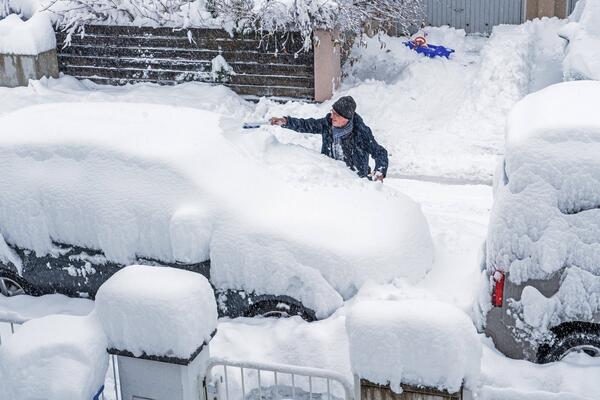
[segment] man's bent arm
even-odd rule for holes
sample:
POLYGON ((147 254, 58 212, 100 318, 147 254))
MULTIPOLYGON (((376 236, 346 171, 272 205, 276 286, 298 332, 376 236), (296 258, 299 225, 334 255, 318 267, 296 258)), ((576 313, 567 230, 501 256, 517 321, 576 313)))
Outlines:
POLYGON ((388 163, 388 154, 387 150, 376 141, 370 129, 371 128, 367 128, 367 137, 369 145, 369 151, 376 163, 375 167, 375 171, 379 171, 385 176, 387 175, 388 163))
POLYGON ((295 118, 287 116, 286 118, 287 122, 281 127, 303 133, 322 134, 326 133, 329 128, 329 125, 326 117, 318 119, 309 118, 307 119, 295 118))

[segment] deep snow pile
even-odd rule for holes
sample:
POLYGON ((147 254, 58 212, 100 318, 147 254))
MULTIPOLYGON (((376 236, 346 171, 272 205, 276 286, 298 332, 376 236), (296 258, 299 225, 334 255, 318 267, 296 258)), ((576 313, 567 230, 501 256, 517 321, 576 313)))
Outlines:
POLYGON ((106 338, 99 322, 93 314, 85 317, 54 315, 28 321, 0 346, 0 384, 3 398, 14 400, 44 399, 51 400, 74 400, 91 399, 98 391, 103 384, 108 364, 108 357, 106 351, 106 338))
POLYGON ((284 145, 267 133, 242 134, 238 123, 206 111, 145 104, 74 103, 31 107, 5 116, 0 122, 8 131, 0 140, 0 187, 11 189, 0 191, 0 224, 6 241, 45 254, 52 250, 54 241, 103 250, 108 258, 123 263, 131 263, 138 255, 166 261, 199 262, 211 258, 211 280, 217 287, 293 296, 316 311, 318 316, 328 315, 368 279, 384 282, 400 276, 416 280, 425 274, 432 262, 432 244, 427 224, 417 204, 397 191, 366 180, 360 180, 340 163, 296 146, 284 145))
POLYGON ((600 164, 597 156, 600 151, 600 117, 596 109, 600 99, 600 81, 576 81, 555 85, 528 96, 517 104, 511 113, 507 125, 505 165, 499 171, 501 184, 496 190, 494 208, 491 215, 487 247, 487 267, 509 272, 509 278, 516 283, 536 278, 543 279, 565 266, 575 266, 596 274, 600 273, 600 164))
POLYGON ((198 273, 167 267, 133 265, 124 268, 116 273, 100 287, 97 294, 95 311, 106 333, 109 347, 130 352, 137 356, 144 354, 175 357, 186 359, 205 343, 209 342, 216 328, 217 320, 217 310, 213 290, 206 278, 198 273))
POLYGON ((55 33, 48 15, 43 13, 38 13, 33 17, 26 21, 21 20, 18 15, 12 14, 3 19, 0 19, 0 54, 37 55, 46 51, 56 48, 56 42, 55 33))
POLYGON ((401 392, 400 383, 422 386, 434 387, 454 393, 459 391, 464 381, 468 387, 476 384, 480 369, 481 345, 475 329, 469 317, 459 309, 442 302, 427 300, 407 300, 403 301, 359 301, 351 308, 346 320, 346 327, 349 337, 350 355, 353 372, 363 378, 378 384, 390 384, 394 391, 401 392))
POLYGON ((591 79, 600 81, 600 4, 597 0, 579 0, 573 12, 569 18, 570 22, 560 30, 560 35, 568 40, 563 61, 563 71, 565 80, 591 79))

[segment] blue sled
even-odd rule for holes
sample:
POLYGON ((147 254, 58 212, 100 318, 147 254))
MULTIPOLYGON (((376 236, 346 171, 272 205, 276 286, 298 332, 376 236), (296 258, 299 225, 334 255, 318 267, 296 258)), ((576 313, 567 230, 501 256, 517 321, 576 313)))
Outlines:
POLYGON ((403 43, 411 49, 419 53, 431 58, 440 57, 444 57, 449 58, 450 55, 456 51, 453 49, 447 48, 443 46, 439 46, 428 44, 424 46, 416 46, 412 41, 408 41, 403 43))

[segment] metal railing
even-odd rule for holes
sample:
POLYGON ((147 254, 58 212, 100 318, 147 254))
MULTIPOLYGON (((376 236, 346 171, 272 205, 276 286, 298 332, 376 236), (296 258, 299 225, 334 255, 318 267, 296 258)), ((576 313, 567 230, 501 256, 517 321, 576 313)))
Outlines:
POLYGON ((344 376, 336 372, 322 369, 271 363, 264 363, 224 360, 226 359, 211 358, 208 364, 205 381, 206 396, 207 400, 319 400, 354 400, 353 387, 344 376))
POLYGON ((27 321, 27 319, 17 318, 10 319, 4 318, 0 318, 0 346, 2 345, 7 333, 11 335, 15 333, 15 327, 21 325, 27 321))

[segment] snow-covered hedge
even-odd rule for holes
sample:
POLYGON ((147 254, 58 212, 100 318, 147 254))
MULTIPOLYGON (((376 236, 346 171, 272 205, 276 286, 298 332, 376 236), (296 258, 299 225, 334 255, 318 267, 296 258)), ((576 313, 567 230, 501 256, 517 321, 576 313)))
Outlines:
POLYGON ((532 279, 544 279, 566 266, 576 266, 591 273, 600 274, 600 157, 600 115, 597 110, 600 99, 600 81, 575 81, 558 84, 527 96, 514 107, 508 119, 504 168, 499 169, 499 182, 491 215, 487 244, 487 265, 491 274, 496 269, 509 272, 509 279, 517 284, 532 279))
POLYGON ((352 307, 346 321, 346 325, 349 338, 351 363, 353 372, 363 378, 375 383, 384 385, 389 384, 394 391, 401 392, 400 384, 433 387, 451 392, 458 392, 463 384, 471 385, 475 384, 479 375, 482 348, 472 321, 463 311, 446 303, 430 300, 376 301, 370 300, 359 302, 352 307))
POLYGON ((163 267, 133 265, 121 269, 100 287, 96 297, 96 312, 105 330, 110 348, 129 351, 136 356, 148 355, 178 357, 184 359, 188 358, 205 343, 209 342, 217 324, 217 309, 213 290, 206 278, 198 273, 173 268, 163 267))
POLYGON ((170 26, 176 28, 205 27, 222 27, 228 30, 279 32, 286 31, 300 31, 305 39, 305 46, 310 46, 310 34, 315 29, 328 29, 337 30, 344 34, 349 33, 361 33, 366 26, 373 25, 383 27, 388 25, 392 22, 405 31, 411 26, 419 26, 423 20, 423 0, 276 0, 80 0, 0 0, 0 17, 9 10, 29 16, 35 11, 48 10, 53 16, 58 26, 72 34, 76 32, 84 32, 86 24, 103 24, 147 26, 170 26))

